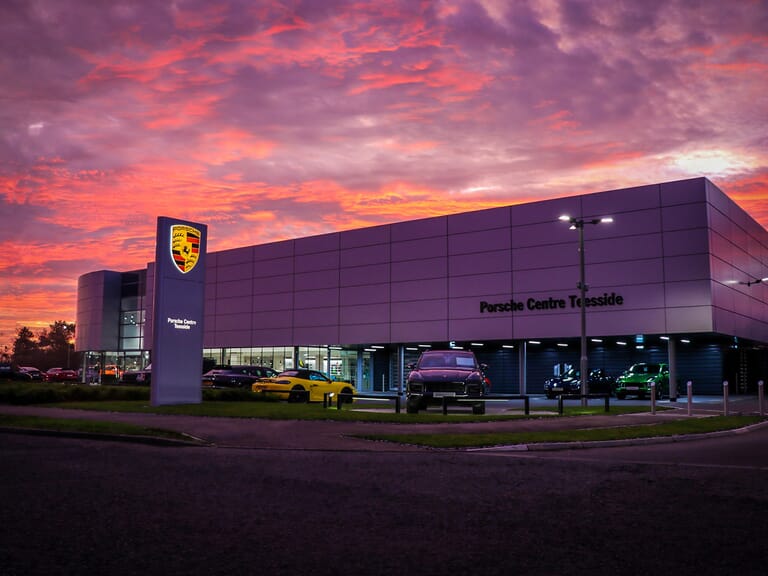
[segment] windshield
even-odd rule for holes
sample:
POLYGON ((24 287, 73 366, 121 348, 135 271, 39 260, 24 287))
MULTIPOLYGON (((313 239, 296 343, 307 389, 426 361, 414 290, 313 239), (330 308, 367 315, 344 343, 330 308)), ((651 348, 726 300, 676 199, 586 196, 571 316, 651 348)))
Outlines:
POLYGON ((634 374, 655 374, 659 373, 660 369, 659 364, 637 364, 630 367, 629 373, 634 374))
POLYGON ((446 352, 436 352, 424 353, 420 359, 418 367, 421 369, 466 369, 470 370, 475 369, 477 365, 474 355, 470 352, 458 352, 448 351, 446 352))

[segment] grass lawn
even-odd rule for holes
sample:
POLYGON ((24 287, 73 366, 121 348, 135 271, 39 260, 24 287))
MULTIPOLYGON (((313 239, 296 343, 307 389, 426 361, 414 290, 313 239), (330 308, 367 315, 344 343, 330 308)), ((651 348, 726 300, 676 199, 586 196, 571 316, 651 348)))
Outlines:
POLYGON ((433 434, 381 434, 356 436, 366 439, 424 446, 436 448, 461 448, 540 443, 573 442, 586 442, 694 434, 698 434, 740 428, 761 422, 765 419, 758 416, 717 416, 713 417, 684 419, 646 425, 574 430, 562 430, 531 432, 476 433, 454 434, 449 433, 433 434))
POLYGON ((125 423, 66 418, 57 418, 34 416, 0 414, 0 427, 19 429, 26 429, 76 433, 81 434, 97 434, 118 436, 160 438, 175 440, 193 441, 189 436, 173 431, 155 428, 151 428, 125 423))

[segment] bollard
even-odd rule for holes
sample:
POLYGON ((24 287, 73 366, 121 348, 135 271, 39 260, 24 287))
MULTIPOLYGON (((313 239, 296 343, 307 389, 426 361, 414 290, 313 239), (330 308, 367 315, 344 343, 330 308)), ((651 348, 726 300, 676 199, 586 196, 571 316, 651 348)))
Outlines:
POLYGON ((729 393, 728 387, 729 385, 727 380, 723 382, 723 413, 725 417, 729 415, 728 397, 729 393))
POLYGON ((650 384, 651 394, 651 414, 654 415, 656 414, 656 384, 657 383, 653 382, 650 384))
POLYGON ((692 416, 692 381, 688 381, 686 387, 687 385, 687 410, 688 416, 692 416))
POLYGON ((760 416, 764 416, 764 383, 761 379, 758 383, 758 398, 759 412, 760 416))

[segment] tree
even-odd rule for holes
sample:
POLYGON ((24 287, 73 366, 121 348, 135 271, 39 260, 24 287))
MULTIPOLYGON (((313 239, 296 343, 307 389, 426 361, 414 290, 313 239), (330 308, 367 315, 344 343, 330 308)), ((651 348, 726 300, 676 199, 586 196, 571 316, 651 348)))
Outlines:
POLYGON ((40 350, 43 354, 43 360, 41 364, 49 367, 64 367, 69 368, 72 345, 75 334, 75 324, 59 320, 49 326, 49 330, 42 330, 38 338, 40 350))
POLYGON ((16 337, 13 344, 13 361, 18 365, 29 365, 38 357, 39 351, 39 344, 35 339, 32 331, 28 327, 24 326, 18 329, 16 337))

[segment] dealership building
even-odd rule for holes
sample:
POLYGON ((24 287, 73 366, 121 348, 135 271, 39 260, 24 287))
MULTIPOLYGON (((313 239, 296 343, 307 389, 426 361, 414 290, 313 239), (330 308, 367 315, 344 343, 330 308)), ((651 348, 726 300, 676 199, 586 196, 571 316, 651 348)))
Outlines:
MULTIPOLYGON (((590 368, 601 368, 616 376, 635 362, 666 362, 682 396, 689 380, 696 394, 721 394, 723 381, 729 381, 731 393, 751 393, 768 374, 768 232, 706 178, 696 178, 402 222, 208 253, 206 257, 202 364, 258 364, 281 370, 303 364, 354 383, 361 391, 401 391, 408 366, 424 349, 454 346, 473 350, 487 368, 495 393, 542 393, 544 381, 568 365, 579 367, 583 335, 590 368), (586 297, 581 299, 582 278, 586 297)), ((76 347, 86 366, 115 364, 123 369, 143 368, 151 361, 154 265, 130 271, 95 270, 78 278, 76 347)))

